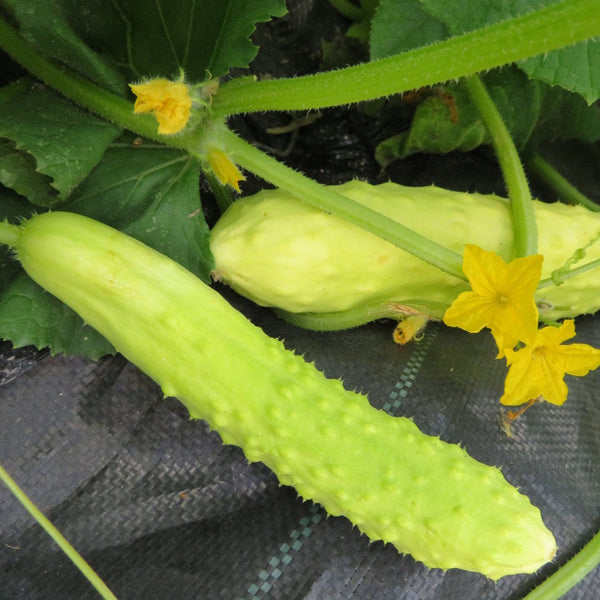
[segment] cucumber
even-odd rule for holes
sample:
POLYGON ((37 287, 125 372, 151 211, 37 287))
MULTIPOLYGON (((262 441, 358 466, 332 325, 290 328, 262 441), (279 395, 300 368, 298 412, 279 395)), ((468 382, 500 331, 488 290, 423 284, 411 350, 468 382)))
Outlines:
POLYGON ((249 461, 261 461, 273 470, 282 484, 294 486, 302 497, 320 503, 330 515, 344 515, 372 540, 384 540, 432 568, 458 568, 478 572, 494 580, 509 574, 533 572, 553 557, 556 546, 553 535, 543 523, 539 509, 505 479, 499 469, 474 460, 460 447, 423 434, 410 419, 393 417, 372 407, 365 396, 344 389, 341 381, 328 379, 317 369, 254 326, 215 291, 178 264, 124 234, 88 218, 71 213, 51 212, 37 215, 17 226, 0 223, 0 240, 11 245, 29 276, 80 314, 83 319, 105 336, 116 349, 160 385, 165 395, 182 400, 192 418, 203 419, 219 433, 224 443, 240 446, 249 461))
MULTIPOLYGON (((334 315, 365 308, 365 321, 378 317, 384 304, 400 305, 405 314, 417 312, 439 320, 459 293, 469 288, 464 281, 445 273, 372 234, 296 199, 283 190, 263 190, 233 203, 212 229, 210 247, 215 259, 214 279, 221 280, 260 305, 279 308, 290 313, 333 313, 330 328, 335 328, 334 315)), ((333 187, 339 192, 383 214, 462 255, 465 244, 474 244, 498 254, 507 261, 512 259, 512 230, 510 206, 507 200, 497 196, 455 192, 432 186, 416 188, 387 183, 374 186, 359 180, 333 187)), ((579 206, 534 201, 540 252, 544 257, 542 279, 563 266, 578 249, 588 246, 584 262, 600 258, 600 243, 592 243, 600 235, 600 214, 579 206)), ((564 284, 540 289, 536 294, 541 319, 554 320, 600 310, 600 275, 597 269, 566 280, 564 284)))

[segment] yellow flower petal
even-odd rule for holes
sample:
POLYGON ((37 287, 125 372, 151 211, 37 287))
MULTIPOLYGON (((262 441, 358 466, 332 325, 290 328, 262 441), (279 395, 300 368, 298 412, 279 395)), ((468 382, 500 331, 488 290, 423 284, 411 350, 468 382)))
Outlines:
POLYGON ((466 245, 463 257, 463 269, 471 285, 472 291, 461 293, 444 315, 444 321, 447 325, 459 327, 471 332, 476 332, 486 327, 490 328, 498 346, 500 357, 504 356, 505 348, 513 348, 518 342, 531 343, 534 339, 537 331, 538 313, 534 298, 534 293, 540 280, 543 257, 539 255, 518 258, 507 264, 503 259, 493 252, 486 251, 474 245, 466 245))
POLYGON ((130 88, 137 97, 134 107, 134 113, 154 113, 159 124, 158 132, 166 135, 178 133, 187 125, 191 114, 192 101, 188 87, 185 83, 172 81, 164 78, 157 78, 138 84, 130 84, 130 88))
POLYGON ((574 321, 568 320, 558 327, 545 327, 538 331, 534 343, 516 351, 506 350, 507 362, 510 366, 506 379, 504 393, 500 400, 504 405, 515 405, 524 403, 541 395, 546 401, 556 404, 561 404, 567 399, 568 389, 564 379, 565 374, 584 376, 590 371, 600 366, 600 350, 586 344, 574 344, 564 345, 561 343, 575 335, 574 321))
POLYGON ((225 153, 218 149, 210 149, 208 157, 209 164, 219 181, 225 185, 229 185, 234 188, 237 192, 241 192, 239 182, 245 180, 245 178, 234 163, 231 161, 225 153))
POLYGON ((561 326, 557 328, 553 327, 547 327, 539 331, 540 338, 543 342, 545 346, 553 346, 551 355, 546 359, 552 361, 555 369, 559 369, 567 374, 575 376, 584 376, 600 366, 600 350, 597 349, 587 344, 575 343, 564 345, 562 342, 575 336, 574 320, 565 320, 561 326))

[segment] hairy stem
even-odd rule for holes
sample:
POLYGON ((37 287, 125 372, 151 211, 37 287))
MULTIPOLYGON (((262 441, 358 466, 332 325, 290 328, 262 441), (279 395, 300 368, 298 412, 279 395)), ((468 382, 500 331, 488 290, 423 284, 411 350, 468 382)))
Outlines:
POLYGON ((600 34, 600 13, 598 0, 565 0, 560 3, 459 36, 397 55, 341 69, 300 77, 255 81, 251 78, 235 79, 222 85, 213 102, 215 114, 225 115, 268 110, 305 110, 340 105, 374 99, 466 76, 560 48, 596 36, 600 34))
POLYGON ((219 136, 219 140, 225 150, 238 164, 297 197, 320 209, 335 215, 364 229, 390 242, 409 253, 464 281, 465 276, 462 270, 462 256, 447 248, 436 243, 389 218, 297 172, 264 153, 228 130, 224 130, 219 136))
POLYGON ((46 517, 19 487, 2 466, 0 466, 0 479, 14 495, 23 506, 34 518, 46 532, 75 565, 105 600, 117 600, 116 597, 91 567, 46 517))
POLYGON ((526 176, 517 150, 510 134, 496 106, 481 79, 477 75, 469 77, 465 80, 470 96, 476 107, 490 134, 508 191, 511 206, 514 237, 514 249, 516 257, 531 255, 537 253, 537 225, 530 191, 526 176))

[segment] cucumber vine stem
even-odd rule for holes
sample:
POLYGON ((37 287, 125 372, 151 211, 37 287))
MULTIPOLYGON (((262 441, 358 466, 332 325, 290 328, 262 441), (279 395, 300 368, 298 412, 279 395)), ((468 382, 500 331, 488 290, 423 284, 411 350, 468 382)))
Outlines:
POLYGON ((19 226, 10 224, 5 221, 0 221, 0 244, 5 244, 11 247, 15 247, 18 242, 20 235, 20 230, 19 226))
POLYGON ((547 185, 556 192, 561 199, 567 203, 583 205, 590 210, 596 212, 600 212, 600 205, 590 199, 574 186, 539 154, 533 154, 526 162, 528 168, 547 185))
POLYGON ((389 218, 303 175, 264 153, 247 142, 228 129, 224 129, 219 135, 219 141, 225 150, 238 164, 297 197, 320 209, 335 215, 372 233, 421 259, 458 278, 467 281, 462 269, 462 256, 455 252, 425 237, 389 218))
POLYGON ((530 191, 526 176, 517 150, 510 134, 495 104, 479 76, 475 75, 465 79, 465 83, 470 96, 490 134, 505 181, 511 205, 514 240, 513 244, 516 257, 531 255, 537 253, 537 225, 530 191))
POLYGON ((567 46, 600 35, 600 13, 598 0, 565 0, 541 9, 479 29, 475 31, 397 55, 336 70, 299 77, 255 81, 251 78, 237 78, 223 84, 214 99, 212 109, 215 114, 223 116, 241 113, 274 110, 309 110, 370 100, 466 76, 567 46))
POLYGON ((117 600, 117 598, 92 568, 29 498, 0 464, 0 479, 24 507, 75 565, 105 600, 117 600))
MULTIPOLYGON (((600 259, 596 259, 583 264, 579 267, 575 267, 566 272, 560 272, 560 283, 562 283, 566 280, 577 276, 594 269, 600 268, 600 259)), ((537 288, 538 290, 555 285, 559 285, 552 276, 540 281, 537 288)))

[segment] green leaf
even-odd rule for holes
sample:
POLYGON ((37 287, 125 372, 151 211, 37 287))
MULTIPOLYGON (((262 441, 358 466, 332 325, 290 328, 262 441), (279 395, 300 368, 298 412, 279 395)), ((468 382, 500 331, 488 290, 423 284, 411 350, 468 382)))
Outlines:
POLYGON ((77 185, 82 181, 100 160, 105 150, 120 132, 117 127, 81 110, 71 103, 41 85, 34 85, 27 92, 15 95, 2 104, 0 115, 0 136, 13 141, 18 150, 29 153, 35 161, 36 171, 51 178, 53 187, 58 193, 58 197, 48 197, 45 203, 34 194, 30 199, 48 207, 59 199, 65 199, 77 185))
MULTIPOLYGON (((33 345, 39 348, 50 347, 53 354, 60 353, 76 354, 95 359, 105 354, 114 352, 112 346, 92 328, 84 324, 80 317, 64 304, 46 292, 27 276, 9 248, 0 245, 0 338, 11 341, 15 347, 33 345)), ((35 207, 10 190, 0 188, 0 219, 16 223, 35 214, 35 207)))
POLYGON ((18 23, 20 31, 32 46, 47 58, 55 60, 116 93, 123 95, 127 89, 123 76, 110 60, 93 51, 77 34, 70 21, 93 16, 88 2, 69 3, 49 0, 41 2, 37 0, 0 0, 2 4, 18 23))
POLYGON ((360 18, 356 20, 348 29, 346 33, 347 36, 361 41, 366 44, 368 43, 371 24, 372 19, 379 4, 380 0, 360 0, 360 18))
POLYGON ((600 98, 600 39, 596 38, 563 49, 559 52, 553 52, 546 55, 534 57, 520 62, 519 66, 531 77, 544 81, 551 85, 558 85, 568 90, 579 93, 590 105, 600 98))
POLYGON ((451 8, 446 0, 419 0, 424 10, 447 25, 452 34, 460 34, 483 27, 489 24, 515 17, 558 2, 560 0, 513 0, 507 1, 453 0, 451 8))
MULTIPOLYGON (((470 151, 482 144, 492 143, 488 132, 464 85, 460 82, 433 88, 426 99, 418 105, 410 127, 407 131, 382 142, 376 151, 376 157, 382 166, 398 158, 404 158, 417 152, 438 153, 447 153, 453 151, 470 151)), ((529 81, 525 75, 516 69, 503 69, 486 74, 484 79, 489 92, 497 106, 517 146, 521 147, 527 142, 540 113, 541 99, 538 83, 529 81)))
MULTIPOLYGON (((204 81, 209 74, 215 77, 224 75, 233 67, 246 68, 256 55, 257 47, 249 40, 257 23, 267 21, 276 16, 282 16, 286 13, 285 0, 155 0, 151 2, 140 2, 136 0, 88 0, 83 4, 78 0, 55 0, 76 30, 78 35, 94 49, 109 53, 114 61, 121 66, 129 80, 158 76, 172 77, 178 75, 181 68, 185 70, 188 81, 204 81)), ((12 0, 18 2, 36 3, 33 0, 12 0)))
MULTIPOLYGON (((580 96, 560 88, 551 88, 541 81, 529 80, 523 72, 514 66, 489 72, 483 76, 484 82, 498 109, 517 147, 522 150, 529 145, 553 139, 578 139, 590 142, 600 139, 600 109, 596 106, 589 107, 580 96)), ((432 153, 446 153, 452 151, 469 151, 482 144, 491 144, 491 139, 464 86, 460 82, 434 88, 429 92, 429 96, 418 106, 409 129, 382 142, 376 149, 376 159, 383 165, 419 152, 432 153)))
POLYGON ((36 213, 37 209, 23 197, 17 194, 12 190, 0 186, 0 220, 5 220, 11 223, 17 223, 22 219, 27 218, 36 213))
POLYGON ((14 190, 29 199, 32 203, 40 205, 47 205, 56 192, 51 187, 51 178, 36 171, 35 161, 31 155, 25 152, 17 150, 14 143, 0 138, 0 183, 14 190))
POLYGON ((379 6, 372 20, 370 35, 370 55, 373 60, 396 54, 422 46, 448 37, 449 33, 445 24, 424 9, 419 0, 380 0, 379 6))
MULTIPOLYGON (((6 221, 17 224, 21 219, 30 217, 34 212, 34 207, 22 197, 17 195, 13 191, 0 186, 0 221, 6 221)), ((6 246, 0 245, 0 293, 16 275, 22 271, 19 263, 14 257, 12 250, 6 246)), ((0 330, 0 337, 3 335, 0 330)))
POLYGON ((590 106, 579 94, 569 92, 559 87, 551 87, 543 85, 543 99, 539 117, 532 134, 532 140, 536 143, 548 140, 578 140, 584 142, 593 143, 600 140, 600 105, 596 103, 590 106))
POLYGON ((208 246, 209 230, 202 214, 199 191, 200 166, 197 161, 181 151, 153 145, 137 147, 124 143, 108 150, 100 164, 80 186, 66 205, 66 209, 97 219, 133 236, 180 263, 205 281, 210 281, 210 272, 214 266, 213 259, 208 246))
POLYGON ((29 278, 24 272, 19 272, 2 291, 0 297, 0 336, 12 342, 15 347, 31 345, 41 348, 50 347, 52 353, 74 354, 96 359, 105 354, 115 352, 109 342, 89 326, 85 325, 79 316, 57 299, 46 292, 29 278))
MULTIPOLYGON (((84 180, 68 201, 58 208, 74 211, 102 221, 146 243, 177 261, 207 282, 214 264, 208 245, 209 231, 201 210, 199 191, 200 165, 196 160, 181 151, 153 145, 139 147, 123 140, 108 150, 93 172, 84 180)), ((15 260, 7 253, 3 257, 0 298, 0 337, 11 340, 16 346, 32 344, 41 347, 49 346, 52 352, 82 355, 93 359, 112 351, 110 344, 81 320, 71 309, 44 291, 26 276, 15 260)), ((13 194, 2 198, 0 202, 0 218, 7 217, 14 222, 15 215, 30 216, 31 210, 13 194)))
MULTIPOLYGON (((558 85, 583 96, 589 104, 600 98, 600 39, 596 38, 578 44, 520 62, 519 66, 531 77, 541 80, 551 85, 558 85)), ((557 0, 516 0, 509 2, 482 2, 470 0, 454 0, 450 11, 447 0, 421 0, 422 5, 427 12, 447 25, 452 34, 461 34, 497 22, 521 15, 557 2, 557 0)))

